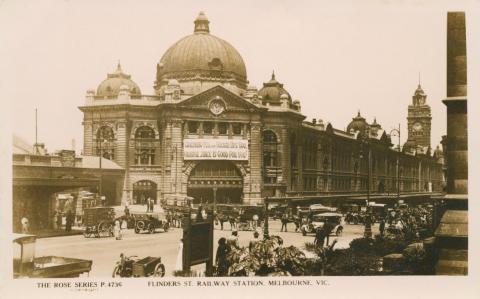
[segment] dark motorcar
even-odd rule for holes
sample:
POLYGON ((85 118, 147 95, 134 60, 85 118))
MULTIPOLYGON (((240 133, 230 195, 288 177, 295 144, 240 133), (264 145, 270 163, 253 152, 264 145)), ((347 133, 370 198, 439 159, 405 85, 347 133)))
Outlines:
POLYGON ((164 230, 164 232, 167 232, 169 228, 169 224, 164 213, 146 213, 142 214, 133 214, 135 219, 135 223, 134 227, 135 233, 140 233, 146 231, 153 233, 159 228, 164 230))
POLYGON ((312 220, 309 223, 302 225, 301 230, 304 237, 308 233, 314 233, 318 228, 322 228, 325 224, 327 220, 334 225, 334 230, 333 228, 332 233, 338 236, 342 235, 343 229, 343 225, 342 214, 330 212, 318 214, 312 216, 312 220))

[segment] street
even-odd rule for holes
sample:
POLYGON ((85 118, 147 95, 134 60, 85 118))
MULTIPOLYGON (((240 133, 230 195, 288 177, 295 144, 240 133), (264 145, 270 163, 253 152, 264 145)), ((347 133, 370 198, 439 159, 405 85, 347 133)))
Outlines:
MULTIPOLYGON (((81 235, 37 239, 36 256, 60 256, 93 260, 90 277, 111 277, 114 266, 121 253, 128 256, 135 255, 139 258, 150 256, 161 257, 166 269, 166 276, 172 276, 175 266, 179 243, 182 236, 182 229, 172 227, 167 233, 160 230, 154 234, 135 234, 133 229, 123 230, 123 240, 117 240, 113 237, 103 238, 85 238, 81 235)), ((293 245, 303 249, 306 242, 314 242, 314 234, 304 236, 300 233, 294 233, 294 223, 288 223, 288 232, 280 232, 281 225, 279 220, 269 220, 269 230, 271 235, 277 235, 283 238, 285 246, 293 245)), ((339 237, 331 236, 329 241, 338 240, 335 248, 347 248, 351 240, 363 236, 364 225, 353 225, 345 224, 343 234, 339 237)), ((231 234, 230 225, 226 223, 223 231, 217 225, 214 234, 214 253, 216 250, 217 242, 220 237, 226 237, 231 234)), ((239 231, 239 242, 241 246, 248 246, 249 242, 253 237, 253 231, 239 231)), ((378 233, 378 223, 371 228, 374 234, 378 233)))

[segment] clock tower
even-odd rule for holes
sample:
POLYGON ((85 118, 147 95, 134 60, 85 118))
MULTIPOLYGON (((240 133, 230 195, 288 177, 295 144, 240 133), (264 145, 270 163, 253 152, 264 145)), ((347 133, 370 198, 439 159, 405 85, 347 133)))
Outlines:
POLYGON ((426 100, 427 96, 424 92, 420 84, 419 84, 412 98, 412 104, 408 106, 408 115, 407 119, 408 123, 408 139, 404 146, 408 150, 412 150, 417 148, 417 146, 426 147, 431 147, 431 110, 430 106, 426 104, 426 100))

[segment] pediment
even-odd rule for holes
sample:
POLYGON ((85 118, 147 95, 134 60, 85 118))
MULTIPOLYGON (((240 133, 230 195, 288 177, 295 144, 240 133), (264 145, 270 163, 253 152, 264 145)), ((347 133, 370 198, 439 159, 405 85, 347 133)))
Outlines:
POLYGON ((177 103, 177 107, 182 107, 189 108, 211 110, 213 114, 217 111, 222 114, 222 108, 226 111, 259 111, 263 108, 258 107, 247 100, 221 86, 217 86, 210 89, 186 99, 183 100, 177 103))

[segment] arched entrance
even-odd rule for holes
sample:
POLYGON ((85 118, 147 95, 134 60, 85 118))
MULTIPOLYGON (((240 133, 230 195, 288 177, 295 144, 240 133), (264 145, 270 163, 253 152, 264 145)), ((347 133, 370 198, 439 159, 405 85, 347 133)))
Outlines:
POLYGON ((243 185, 243 179, 241 173, 233 163, 228 161, 204 161, 197 164, 190 174, 188 180, 187 195, 194 198, 194 203, 208 202, 211 203, 216 199, 216 203, 242 203, 243 185))
POLYGON ((157 196, 157 185, 155 182, 148 180, 141 180, 133 184, 133 200, 134 204, 145 204, 147 199, 150 197, 152 199, 156 202, 157 196))

